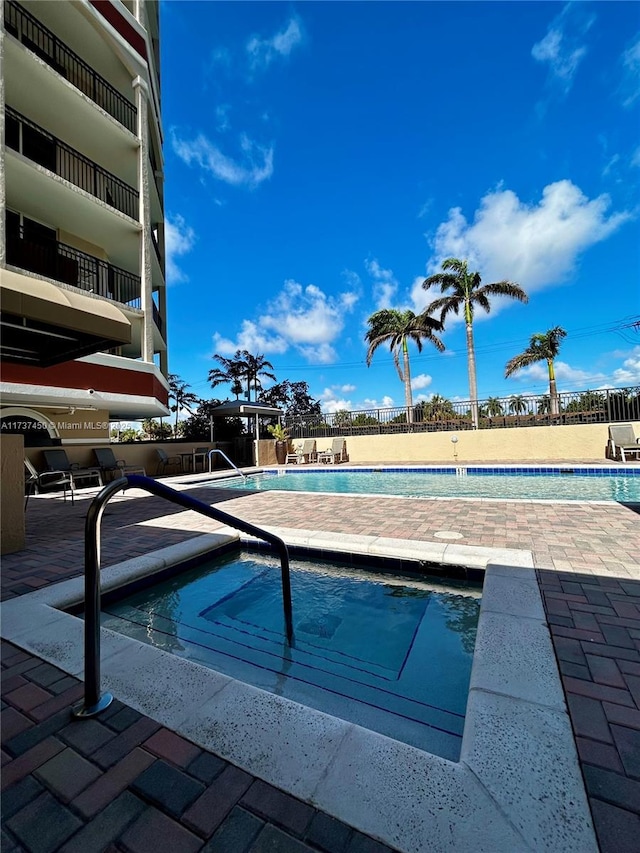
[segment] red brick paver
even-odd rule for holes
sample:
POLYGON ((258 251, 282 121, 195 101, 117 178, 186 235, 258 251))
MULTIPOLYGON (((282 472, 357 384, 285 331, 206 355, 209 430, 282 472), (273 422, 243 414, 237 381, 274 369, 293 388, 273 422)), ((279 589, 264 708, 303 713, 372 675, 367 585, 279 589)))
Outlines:
MULTIPOLYGON (((532 550, 602 853, 640 852, 640 613, 639 520, 637 510, 623 505, 505 503, 494 501, 431 501, 267 493, 240 493, 194 487, 190 493, 253 523, 433 541, 437 531, 460 532, 459 544, 532 550)), ((230 765, 118 702, 101 715, 97 724, 70 723, 69 710, 82 692, 76 680, 12 645, 3 644, 3 684, 3 825, 10 841, 28 838, 31 812, 36 808, 51 814, 61 828, 66 853, 87 849, 126 850, 201 849, 232 851, 229 838, 244 838, 242 849, 272 849, 350 853, 389 849, 230 765), (175 770, 206 788, 178 818, 147 794, 143 775, 159 762, 175 770), (63 788, 56 782, 67 763, 82 770, 82 790, 63 788), (337 841, 327 847, 326 831, 337 841)), ((2 598, 14 597, 82 572, 84 516, 92 493, 79 495, 74 507, 53 496, 31 498, 27 515, 27 543, 25 551, 3 557, 2 598)), ((216 523, 134 492, 115 497, 107 508, 102 525, 102 561, 105 566, 215 530, 216 523)))

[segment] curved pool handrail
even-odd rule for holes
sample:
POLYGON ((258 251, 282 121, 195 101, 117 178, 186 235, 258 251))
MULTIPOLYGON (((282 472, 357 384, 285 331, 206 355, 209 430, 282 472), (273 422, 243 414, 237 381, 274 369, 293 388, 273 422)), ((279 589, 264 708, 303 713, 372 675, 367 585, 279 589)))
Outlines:
POLYGON ((212 473, 212 468, 211 463, 213 454, 220 454, 232 468, 233 468, 245 479, 247 479, 247 475, 231 461, 227 455, 220 449, 214 448, 209 451, 208 453, 209 473, 212 473))
POLYGON ((293 635, 292 608, 288 549, 283 539, 271 533, 146 476, 130 474, 106 484, 90 504, 85 521, 85 625, 84 642, 85 692, 83 706, 73 711, 74 716, 80 719, 93 717, 109 706, 113 698, 108 692, 100 696, 100 609, 101 590, 100 581, 100 524, 106 504, 117 491, 135 487, 164 498, 189 510, 194 511, 267 542, 276 548, 280 553, 284 615, 287 641, 291 646, 293 635))

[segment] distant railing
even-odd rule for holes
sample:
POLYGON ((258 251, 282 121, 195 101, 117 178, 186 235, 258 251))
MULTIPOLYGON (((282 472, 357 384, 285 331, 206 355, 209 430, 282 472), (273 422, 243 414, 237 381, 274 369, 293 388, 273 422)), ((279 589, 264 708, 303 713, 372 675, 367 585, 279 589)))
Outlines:
POLYGON ((24 227, 20 227, 18 234, 7 234, 7 262, 11 265, 96 294, 137 308, 141 308, 141 278, 136 275, 68 245, 55 240, 37 240, 25 235, 24 227))
MULTIPOLYGON (((479 429, 484 429, 603 423, 640 420, 640 386, 598 391, 568 392, 558 394, 558 405, 552 407, 548 395, 536 396, 517 395, 510 397, 479 400, 479 429)), ((404 433, 411 432, 460 431, 473 429, 470 401, 454 402, 436 396, 431 400, 416 404, 407 412, 406 406, 326 413, 316 416, 290 417, 283 419, 292 438, 404 433)))
POLYGON ((5 24, 7 31, 82 92, 134 134, 137 129, 137 112, 135 106, 69 48, 56 36, 20 5, 12 0, 5 4, 5 24))
POLYGON ((138 192, 133 188, 12 108, 6 107, 6 144, 29 159, 41 165, 118 210, 137 220, 138 216, 138 192))

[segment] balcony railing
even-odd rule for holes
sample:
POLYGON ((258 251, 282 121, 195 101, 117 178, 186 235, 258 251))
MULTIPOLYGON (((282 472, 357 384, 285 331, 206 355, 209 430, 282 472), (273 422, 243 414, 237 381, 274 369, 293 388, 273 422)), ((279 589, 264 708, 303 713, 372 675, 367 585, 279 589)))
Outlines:
MULTIPOLYGON (((479 429, 506 428, 603 423, 640 420, 640 386, 598 391, 570 392, 558 394, 558 406, 552 407, 549 395, 533 396, 516 395, 506 398, 492 398, 479 401, 479 429)), ((285 425, 293 438, 403 433, 408 432, 447 431, 456 432, 473 429, 471 402, 455 402, 436 396, 430 400, 416 404, 407 411, 406 407, 385 408, 327 413, 286 418, 285 425)))
POLYGON ((137 308, 141 308, 141 281, 140 277, 56 240, 38 240, 29 238, 21 227, 20 234, 7 234, 7 262, 12 265, 121 303, 137 308))
POLYGON ((158 308, 154 301, 153 305, 152 314, 154 322, 160 332, 163 340, 165 336, 164 329, 164 321, 160 313, 158 308))
POLYGON ((41 165, 118 210, 137 220, 138 216, 138 192, 130 186, 13 109, 6 107, 6 144, 29 159, 41 165))
POLYGON ((137 112, 135 106, 34 17, 21 6, 12 0, 5 4, 5 24, 7 31, 22 42, 25 46, 48 64, 130 131, 136 134, 137 124, 137 112))

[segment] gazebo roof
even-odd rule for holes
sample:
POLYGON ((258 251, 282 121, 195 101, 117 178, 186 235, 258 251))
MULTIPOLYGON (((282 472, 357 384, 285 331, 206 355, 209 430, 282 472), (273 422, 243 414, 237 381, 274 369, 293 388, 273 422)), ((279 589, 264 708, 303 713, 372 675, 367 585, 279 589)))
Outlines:
POLYGON ((277 417, 283 414, 282 410, 258 403, 254 403, 237 399, 236 401, 228 401, 210 410, 210 414, 214 417, 248 417, 262 416, 277 417))

